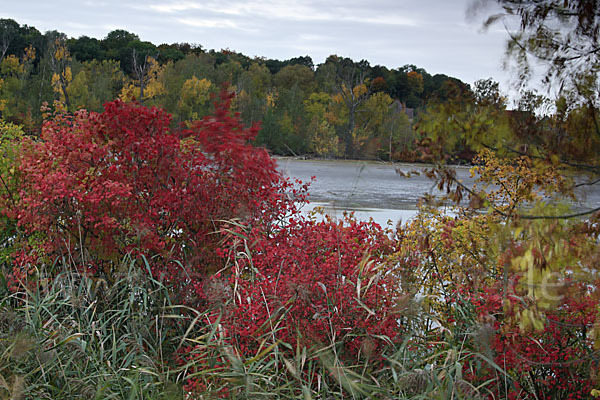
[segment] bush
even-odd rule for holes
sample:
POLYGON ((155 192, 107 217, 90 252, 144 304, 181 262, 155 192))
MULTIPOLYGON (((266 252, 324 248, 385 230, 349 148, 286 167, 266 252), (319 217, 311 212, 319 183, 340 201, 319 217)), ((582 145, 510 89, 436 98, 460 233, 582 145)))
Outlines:
POLYGON ((380 360, 383 337, 393 338, 400 332, 394 311, 395 299, 399 296, 387 271, 386 257, 394 252, 394 243, 377 224, 361 222, 351 219, 339 223, 329 220, 321 222, 303 219, 293 219, 276 233, 268 236, 256 231, 252 232, 249 241, 252 245, 248 256, 237 260, 228 279, 236 290, 233 294, 234 306, 226 316, 224 326, 244 354, 252 353, 260 344, 254 340, 278 323, 276 337, 288 343, 298 340, 304 345, 328 345, 335 342, 344 344, 344 354, 380 360))
MULTIPOLYGON (((283 358, 293 359, 300 350, 313 356, 309 358, 311 369, 298 368, 295 374, 310 382, 313 374, 322 374, 328 365, 344 366, 369 365, 369 370, 383 366, 385 351, 403 336, 405 329, 400 325, 397 303, 399 296, 388 270, 387 257, 394 252, 394 241, 375 223, 360 222, 349 218, 339 223, 329 220, 319 222, 303 218, 294 218, 275 232, 253 229, 248 232, 238 230, 228 252, 223 255, 231 266, 207 282, 207 301, 215 307, 211 322, 219 324, 222 346, 229 346, 234 355, 242 360, 253 359, 266 350, 268 354, 265 358, 285 369, 283 358)), ((190 344, 183 357, 185 362, 201 365, 213 358, 212 368, 226 370, 232 366, 231 357, 211 358, 209 349, 190 344)), ((203 390, 220 384, 191 379, 189 387, 203 390)))
POLYGON ((7 214, 16 219, 19 226, 29 238, 22 245, 12 277, 13 281, 24 279, 33 272, 33 266, 63 258, 71 261, 79 268, 113 281, 120 260, 126 253, 148 255, 152 273, 171 283, 188 299, 201 294, 202 280, 221 266, 215 252, 223 238, 221 231, 225 220, 238 219, 252 225, 270 224, 286 215, 293 205, 285 193, 289 185, 277 171, 275 163, 263 149, 255 148, 249 143, 256 135, 258 127, 245 128, 236 116, 231 116, 229 110, 231 95, 223 92, 215 114, 195 123, 188 129, 170 129, 170 115, 161 110, 117 101, 106 104, 103 113, 80 111, 73 115, 56 115, 44 124, 40 140, 23 140, 19 169, 21 173, 20 198, 7 214))
MULTIPOLYGON (((493 387, 496 398, 520 399, 525 398, 541 398, 582 399, 589 398, 597 376, 596 346, 592 328, 598 324, 598 293, 582 283, 571 282, 563 288, 559 303, 551 309, 542 310, 516 285, 507 288, 501 283, 497 283, 469 296, 478 316, 480 326, 488 332, 486 340, 482 344, 487 347, 496 364, 502 366, 507 374, 506 378, 497 381, 493 387), (541 315, 543 316, 541 326, 530 323, 541 315)), ((478 382, 484 382, 495 377, 495 372, 482 368, 476 372, 478 382)))

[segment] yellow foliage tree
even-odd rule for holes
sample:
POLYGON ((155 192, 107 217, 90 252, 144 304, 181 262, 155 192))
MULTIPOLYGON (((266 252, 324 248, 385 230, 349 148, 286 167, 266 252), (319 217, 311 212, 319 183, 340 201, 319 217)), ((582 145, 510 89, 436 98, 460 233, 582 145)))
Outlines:
POLYGON ((210 91, 212 87, 211 81, 205 78, 199 80, 195 75, 184 82, 180 94, 180 98, 177 104, 183 119, 190 120, 198 120, 202 115, 208 111, 205 107, 210 98, 210 91))
POLYGON ((103 103, 113 100, 116 94, 113 88, 117 87, 122 84, 124 77, 117 61, 107 60, 100 62, 95 60, 83 63, 80 70, 74 76, 68 87, 68 91, 71 97, 71 101, 76 108, 85 108, 89 110, 100 111, 103 103))
MULTIPOLYGON (((0 63, 0 114, 3 116, 13 118, 18 115, 19 103, 24 103, 20 93, 26 85, 28 75, 32 68, 32 62, 35 57, 35 50, 31 45, 25 49, 24 56, 20 59, 13 55, 8 55, 4 57, 0 63)), ((20 111, 24 111, 22 107, 20 111)))
POLYGON ((153 99, 166 93, 165 87, 162 83, 162 77, 165 67, 161 67, 157 61, 153 58, 148 56, 146 62, 148 66, 147 71, 142 78, 134 81, 131 81, 123 87, 119 96, 124 101, 130 102, 136 100, 142 102, 153 99))
POLYGON ((278 94, 276 90, 273 90, 269 92, 268 91, 266 99, 267 107, 272 109, 275 108, 278 97, 278 94))
POLYGON ((72 60, 64 38, 60 37, 55 40, 49 51, 49 57, 50 65, 53 71, 52 84, 54 91, 60 95, 60 101, 64 102, 67 108, 70 109, 71 105, 70 99, 68 91, 68 87, 73 78, 70 65, 72 60))
POLYGON ((0 65, 0 73, 4 76, 11 74, 17 74, 22 70, 22 66, 19 60, 16 56, 12 55, 7 55, 2 61, 0 65))
POLYGON ((54 90, 59 96, 60 101, 68 105, 70 104, 70 100, 68 90, 71 83, 73 79, 71 68, 72 67, 68 66, 60 73, 54 73, 52 77, 52 86, 54 90))
POLYGON ((331 110, 332 98, 327 93, 321 92, 314 92, 304 102, 304 109, 307 115, 311 119, 308 130, 310 139, 309 142, 309 150, 319 156, 339 156, 343 155, 343 150, 340 145, 334 126, 336 122, 336 116, 331 110))

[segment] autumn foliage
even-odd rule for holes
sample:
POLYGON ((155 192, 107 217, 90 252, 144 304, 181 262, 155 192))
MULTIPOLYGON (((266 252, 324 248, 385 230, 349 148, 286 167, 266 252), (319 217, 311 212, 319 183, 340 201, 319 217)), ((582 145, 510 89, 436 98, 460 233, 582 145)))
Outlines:
POLYGON ((40 140, 28 139, 23 142, 19 167, 23 177, 13 201, 4 203, 29 239, 19 250, 13 280, 24 279, 32 267, 41 262, 51 263, 58 258, 73 260, 79 267, 112 280, 115 266, 126 253, 143 254, 151 261, 152 272, 175 284, 191 278, 193 283, 218 268, 215 252, 223 238, 220 232, 226 221, 236 219, 252 225, 270 223, 286 214, 291 204, 284 192, 288 184, 276 171, 274 162, 263 149, 253 147, 249 142, 257 133, 258 127, 246 128, 229 111, 230 95, 224 92, 214 114, 185 129, 172 129, 170 116, 164 111, 117 100, 106 105, 103 113, 80 111, 72 115, 56 115, 44 125, 40 140))
POLYGON ((386 267, 387 259, 394 252, 394 243, 377 224, 347 220, 346 224, 329 220, 318 222, 311 220, 299 219, 290 221, 285 227, 270 237, 260 233, 252 238, 254 255, 251 260, 241 260, 235 265, 229 278, 232 284, 243 275, 251 275, 253 279, 241 279, 233 298, 233 307, 225 313, 225 326, 237 345, 246 355, 256 350, 260 344, 255 339, 270 331, 269 320, 277 322, 277 337, 287 343, 300 342, 304 346, 325 345, 336 342, 344 342, 345 354, 380 359, 384 337, 395 338, 400 330, 394 309, 397 292, 386 267))
MULTIPOLYGON (((388 273, 389 256, 393 255, 395 243, 381 227, 374 223, 359 222, 351 218, 338 222, 329 219, 319 222, 302 218, 292 218, 284 227, 269 235, 260 230, 239 233, 232 242, 228 252, 222 255, 230 265, 205 283, 207 302, 212 309, 210 320, 217 323, 222 346, 230 347, 234 355, 244 361, 263 354, 266 348, 280 344, 279 351, 284 358, 292 359, 298 351, 314 353, 327 348, 335 349, 341 361, 350 365, 359 362, 369 363, 376 367, 384 365, 385 355, 391 343, 400 339, 405 330, 398 319, 398 291, 394 289, 393 277, 388 273)), ((190 379, 186 381, 187 390, 201 394, 206 388, 225 384, 219 375, 195 377, 202 371, 197 365, 225 372, 232 363, 231 357, 215 356, 207 345, 191 343, 177 356, 181 364, 194 364, 190 379)), ((299 369, 297 373, 310 380, 323 371, 322 366, 310 372, 299 369)), ((226 397, 229 393, 226 385, 217 392, 219 396, 226 397)))
POLYGON ((589 397, 599 387, 597 353, 600 341, 597 283, 594 277, 599 253, 597 215, 585 220, 554 217, 565 208, 540 203, 551 194, 574 195, 572 178, 562 175, 556 158, 503 157, 485 148, 475 159, 476 185, 469 189, 457 182, 454 172, 441 166, 428 172, 455 203, 468 198, 468 207, 457 208, 452 216, 424 206, 417 217, 394 231, 349 217, 339 221, 300 215, 296 203, 306 199, 307 185, 285 180, 266 151, 251 145, 259 126, 246 127, 230 109, 232 95, 223 90, 213 115, 178 128, 165 111, 119 100, 105 104, 105 112, 54 113, 47 119, 40 137, 27 137, 15 126, 3 125, 0 199, 3 211, 2 261, 8 268, 8 289, 20 295, 27 290, 44 292, 56 277, 54 265, 66 265, 91 280, 90 288, 117 286, 128 270, 121 261, 127 257, 177 306, 151 304, 145 318, 161 307, 171 314, 163 321, 171 348, 162 363, 176 369, 181 388, 189 396, 231 397, 248 389, 248 370, 257 363, 302 386, 303 393, 322 393, 334 388, 343 394, 361 393, 358 382, 373 391, 399 397, 415 395, 445 398, 450 392, 473 398, 541 399, 589 397), (245 384, 235 387, 233 375, 243 376, 245 384))
MULTIPOLYGON (((536 329, 532 328, 523 329, 523 315, 514 312, 518 308, 517 303, 530 301, 517 289, 513 287, 507 291, 498 283, 479 292, 470 295, 470 300, 474 306, 481 324, 481 329, 488 332, 488 337, 479 343, 480 346, 487 346, 497 365, 504 366, 510 384, 502 385, 500 378, 493 389, 496 397, 512 399, 532 398, 547 399, 583 399, 588 397, 594 387, 598 372, 598 365, 595 359, 594 336, 590 334, 594 325, 598 323, 598 295, 579 283, 572 282, 564 291, 558 307, 546 313, 545 323, 536 329)), ((477 381, 482 382, 496 377, 495 371, 489 370, 487 375, 484 371, 478 371, 477 381)), ((532 315, 537 310, 529 304, 530 308, 526 311, 532 315)))

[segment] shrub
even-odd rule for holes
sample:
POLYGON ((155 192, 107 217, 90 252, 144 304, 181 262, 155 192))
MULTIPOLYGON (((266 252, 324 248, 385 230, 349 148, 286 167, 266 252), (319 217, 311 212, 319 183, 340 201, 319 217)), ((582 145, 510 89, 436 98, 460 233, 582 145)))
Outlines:
POLYGON ((496 363, 506 371, 507 376, 500 376, 488 368, 481 368, 474 372, 474 382, 496 382, 489 387, 494 389, 495 398, 522 399, 534 398, 543 399, 580 399, 589 398, 597 375, 597 352, 592 328, 598 323, 598 302, 597 293, 581 283, 571 282, 563 288, 561 298, 556 306, 543 311, 515 285, 507 288, 500 282, 467 296, 479 320, 480 330, 474 337, 483 353, 487 350, 496 363), (530 322, 537 319, 543 321, 539 326, 530 322))
POLYGON ((116 101, 106 104, 103 113, 80 111, 72 115, 56 115, 44 124, 40 140, 23 140, 19 168, 21 173, 20 198, 7 214, 17 219, 20 227, 30 238, 18 255, 13 280, 24 279, 38 262, 50 263, 59 258, 71 260, 78 267, 113 281, 118 261, 127 253, 148 255, 152 272, 179 287, 183 295, 184 286, 188 296, 201 291, 201 280, 220 266, 215 251, 223 237, 220 233, 224 220, 240 219, 252 225, 269 224, 281 218, 293 207, 285 192, 289 185, 276 170, 276 165, 264 149, 255 148, 250 144, 259 127, 245 128, 237 117, 229 114, 231 95, 223 91, 214 115, 195 122, 189 129, 170 129, 171 117, 162 110, 116 101))
MULTIPOLYGON (((281 358, 293 359, 300 352, 309 352, 307 368, 298 367, 294 376, 302 376, 303 381, 311 381, 311 373, 318 374, 333 364, 340 366, 369 365, 370 369, 382 367, 386 347, 402 336, 403 329, 398 320, 397 300, 399 296, 388 271, 387 257, 395 251, 394 242, 379 225, 348 219, 338 223, 328 219, 321 222, 303 218, 292 218, 277 231, 265 232, 259 228, 245 232, 238 229, 229 251, 222 255, 229 260, 230 268, 213 277, 207 285, 207 301, 215 306, 211 322, 219 324, 222 345, 231 347, 230 352, 242 360, 254 359, 266 350, 269 355, 265 357, 285 369, 281 358), (325 354, 329 354, 326 360, 321 360, 325 354)), ((198 366, 214 360, 211 368, 226 370, 233 367, 231 357, 212 357, 209 349, 190 344, 183 357, 186 362, 198 366)), ((219 387, 219 383, 205 383, 191 378, 189 388, 219 387)))
POLYGON ((343 343, 347 354, 378 359, 382 337, 394 338, 399 330, 393 310, 397 293, 386 270, 386 257, 394 251, 393 243, 378 225, 349 219, 339 223, 329 220, 321 222, 303 219, 294 219, 274 234, 268 236, 255 231, 251 235, 250 257, 238 259, 230 279, 237 291, 233 294, 234 305, 224 324, 228 333, 245 354, 255 351, 259 344, 254 339, 273 328, 272 324, 278 323, 276 337, 288 343, 300 340, 303 345, 328 345, 335 342, 343 343))

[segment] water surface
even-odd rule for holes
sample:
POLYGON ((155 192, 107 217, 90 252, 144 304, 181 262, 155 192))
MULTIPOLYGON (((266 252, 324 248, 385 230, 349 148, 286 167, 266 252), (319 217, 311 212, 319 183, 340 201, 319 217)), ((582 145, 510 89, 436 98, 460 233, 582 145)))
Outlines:
MULTIPOLYGON (((441 195, 434 182, 422 173, 427 166, 416 164, 392 164, 380 162, 334 160, 335 161, 317 160, 300 160, 289 158, 276 159, 280 170, 287 176, 309 182, 313 176, 317 178, 309 188, 309 199, 311 203, 305 211, 322 206, 328 214, 339 217, 345 211, 354 211, 357 218, 364 220, 372 218, 380 224, 386 225, 389 219, 394 226, 399 220, 405 221, 417 214, 417 201, 426 194, 441 195), (403 172, 418 171, 422 175, 406 178, 397 173, 397 168, 403 172)), ((600 206, 600 187, 585 187, 580 190, 582 200, 572 205, 575 210, 583 210, 600 206)), ((458 177, 466 186, 471 186, 474 182, 468 167, 454 167, 458 177)))

